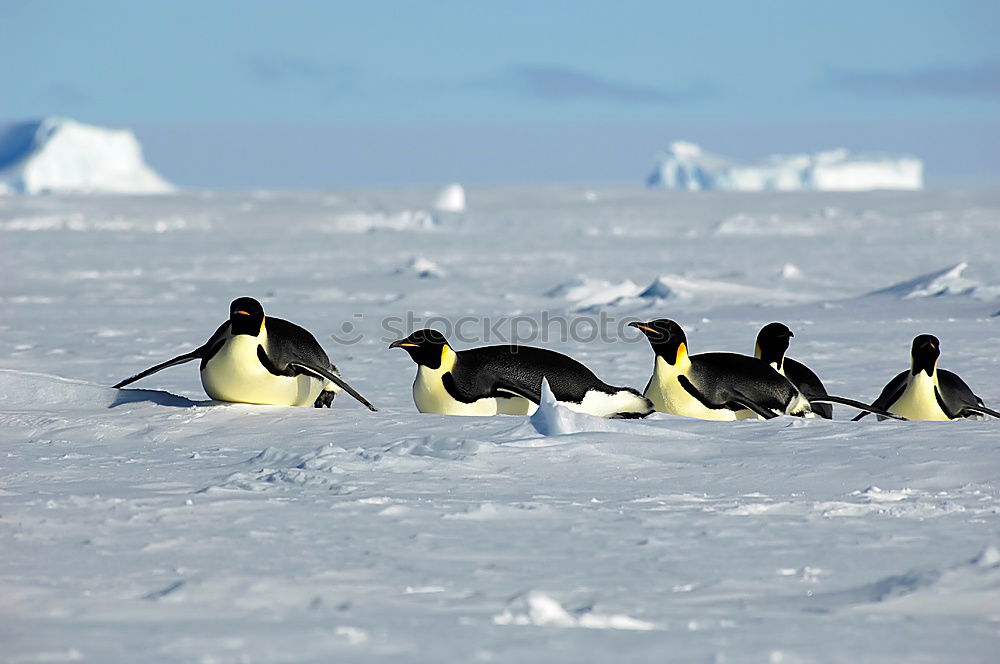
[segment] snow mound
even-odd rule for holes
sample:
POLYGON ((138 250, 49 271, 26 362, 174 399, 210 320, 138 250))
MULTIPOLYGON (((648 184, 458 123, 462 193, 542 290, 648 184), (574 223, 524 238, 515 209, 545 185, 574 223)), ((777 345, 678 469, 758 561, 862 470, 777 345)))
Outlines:
POLYGON ((357 211, 343 214, 336 217, 328 224, 324 226, 323 230, 330 232, 364 233, 382 231, 431 231, 437 226, 437 222, 432 214, 421 210, 404 210, 396 213, 357 211))
POLYGON ((447 186, 440 191, 434 200, 433 207, 436 211, 441 212, 460 213, 465 211, 466 207, 466 194, 464 188, 461 184, 455 183, 447 186))
POLYGON ((882 613, 968 616, 1000 615, 1000 551, 991 544, 973 558, 943 569, 935 568, 910 571, 902 574, 889 576, 856 588, 814 595, 809 607, 814 610, 826 611, 855 606, 882 613))
POLYGON ((783 290, 761 288, 724 281, 667 274, 659 276, 643 289, 630 280, 617 283, 594 279, 580 278, 564 282, 546 292, 549 297, 560 297, 570 302, 572 312, 591 313, 610 307, 638 310, 661 306, 664 302, 679 303, 696 303, 700 305, 713 305, 745 302, 770 303, 781 303, 805 301, 810 298, 807 294, 783 290))
POLYGON ((204 218, 189 219, 179 216, 162 217, 145 219, 135 215, 91 216, 78 212, 41 214, 24 217, 15 217, 6 221, 0 221, 0 230, 15 232, 37 232, 60 231, 83 232, 122 232, 165 233, 189 231, 189 230, 202 231, 210 230, 212 226, 211 222, 204 218))
POLYGON ((780 274, 783 279, 798 279, 803 277, 803 272, 799 267, 792 263, 785 263, 782 268, 780 274))
POLYGON ((559 284, 545 293, 548 297, 561 298, 573 303, 576 310, 584 310, 597 306, 605 305, 619 300, 623 298, 636 298, 643 289, 630 280, 617 283, 604 280, 579 277, 559 284))
POLYGON ((812 237, 828 233, 830 228, 829 224, 821 224, 806 220, 789 220, 775 214, 763 215, 752 215, 744 213, 739 213, 723 220, 715 229, 715 234, 721 236, 757 236, 812 237))
POLYGON ((570 612, 556 599, 540 591, 531 591, 512 599, 503 613, 494 616, 493 623, 499 625, 515 625, 572 628, 631 630, 646 631, 657 629, 656 624, 621 614, 600 614, 588 608, 570 612))
POLYGON ((91 410, 109 408, 137 402, 148 402, 161 405, 179 407, 189 407, 212 402, 198 402, 162 391, 138 389, 116 389, 45 374, 6 369, 0 369, 0 409, 7 411, 27 411, 42 410, 46 412, 72 410, 91 410))
POLYGON ((440 278, 446 276, 446 272, 436 263, 423 257, 418 256, 408 260, 405 265, 396 269, 393 274, 414 276, 418 278, 440 278))
POLYGON ((122 129, 109 129, 58 118, 47 118, 42 120, 0 126, 0 193, 96 193, 151 194, 172 192, 174 187, 145 164, 139 142, 131 131, 122 129))
POLYGON ((741 164, 732 159, 706 152, 693 143, 677 141, 671 144, 658 158, 658 163, 647 180, 647 186, 674 190, 779 191, 809 190, 828 191, 863 191, 879 189, 919 190, 923 188, 921 160, 911 156, 875 155, 852 155, 845 148, 808 154, 772 155, 755 164, 741 164))
POLYGON ((559 404, 551 391, 547 379, 543 379, 542 383, 541 402, 537 410, 530 417, 530 423, 539 433, 545 436, 554 436, 586 432, 606 431, 637 434, 639 428, 635 422, 602 418, 575 412, 559 404))
POLYGON ((968 263, 963 262, 929 273, 868 293, 865 297, 880 296, 890 296, 901 300, 945 296, 967 296, 982 300, 991 300, 1000 298, 1000 284, 989 285, 962 277, 962 273, 968 268, 968 263))
POLYGON ((678 275, 663 275, 658 277, 639 294, 640 298, 648 300, 702 300, 720 303, 751 302, 776 302, 801 301, 809 296, 789 292, 743 285, 726 281, 686 277, 678 275))

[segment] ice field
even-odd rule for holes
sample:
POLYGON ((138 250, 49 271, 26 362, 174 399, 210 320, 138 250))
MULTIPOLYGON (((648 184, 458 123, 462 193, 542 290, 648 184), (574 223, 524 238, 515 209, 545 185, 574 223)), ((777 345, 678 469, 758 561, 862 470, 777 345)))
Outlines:
POLYGON ((45 662, 992 662, 1000 644, 1000 421, 849 422, 855 411, 836 405, 834 421, 782 417, 770 421, 706 422, 659 414, 641 421, 598 420, 546 405, 534 417, 457 418, 416 413, 410 392, 416 366, 389 342, 429 323, 460 348, 515 340, 572 354, 611 384, 645 387, 654 353, 627 321, 669 316, 684 325, 692 353, 721 350, 751 353, 758 328, 779 320, 796 332, 788 354, 816 370, 832 394, 869 401, 908 363, 911 338, 929 332, 942 340, 941 367, 958 372, 993 409, 1000 401, 1000 194, 950 192, 735 194, 568 188, 470 189, 465 212, 434 212, 435 191, 184 193, 148 196, 0 196, 0 661, 45 662), (202 344, 227 316, 231 299, 258 297, 267 312, 312 330, 349 382, 381 410, 373 414, 344 394, 327 410, 228 405, 207 401, 194 363, 165 370, 119 392, 108 385, 202 344))

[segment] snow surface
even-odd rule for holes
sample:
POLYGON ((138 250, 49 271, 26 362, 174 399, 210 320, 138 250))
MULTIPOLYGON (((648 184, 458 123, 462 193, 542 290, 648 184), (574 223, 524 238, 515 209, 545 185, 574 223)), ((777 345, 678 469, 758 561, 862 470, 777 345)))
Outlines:
POLYGON ((705 422, 658 414, 641 421, 596 420, 547 403, 530 417, 454 418, 416 413, 410 394, 415 365, 387 343, 427 322, 450 334, 457 348, 509 340, 483 336, 482 316, 509 336, 549 322, 531 343, 573 354, 612 384, 643 387, 652 369, 652 351, 625 323, 636 318, 673 317, 686 327, 692 351, 750 351, 759 326, 780 319, 795 331, 790 354, 817 371, 833 394, 870 399, 907 363, 911 337, 927 331, 942 339, 942 366, 961 374, 990 405, 1000 405, 1000 193, 729 194, 567 189, 474 191, 476 206, 464 215, 438 215, 424 208, 435 192, 180 194, 158 197, 64 196, 0 197, 0 640, 4 662, 898 662, 992 662, 1000 641, 1000 421, 849 423, 850 409, 835 407, 835 419, 705 422), (313 330, 349 382, 381 408, 372 414, 342 394, 330 410, 224 405, 206 400, 194 363, 172 368, 118 392, 107 385, 204 342, 239 294, 260 297, 267 311, 313 330), (608 338, 588 338, 597 324, 608 338))
POLYGON ((144 163, 141 147, 134 134, 129 130, 98 127, 60 118, 47 118, 29 122, 0 125, 0 194, 10 193, 99 192, 129 194, 152 194, 172 191, 173 187, 144 163))
POLYGON ((772 155, 755 164, 741 164, 729 158, 705 152, 696 144, 677 140, 659 155, 657 166, 647 180, 648 186, 676 190, 777 191, 814 190, 819 191, 867 191, 879 189, 920 190, 923 186, 921 160, 911 156, 869 155, 852 155, 844 148, 810 154, 772 155))

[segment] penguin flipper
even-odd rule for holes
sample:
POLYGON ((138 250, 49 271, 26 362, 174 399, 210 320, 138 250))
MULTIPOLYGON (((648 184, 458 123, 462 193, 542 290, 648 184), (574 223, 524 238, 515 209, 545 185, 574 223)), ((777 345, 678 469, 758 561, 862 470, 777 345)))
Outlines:
POLYGON ((873 413, 881 417, 903 421, 907 421, 907 418, 891 413, 883 408, 874 404, 870 405, 856 400, 830 395, 826 395, 821 397, 815 397, 813 400, 820 403, 836 403, 856 408, 864 412, 851 420, 856 421, 868 413, 873 413))
POLYGON ((299 362, 289 362, 288 367, 294 370, 298 373, 304 373, 328 380, 339 386, 346 392, 373 412, 377 412, 377 410, 372 404, 341 378, 330 371, 320 367, 309 365, 299 362))
MULTIPOLYGON (((908 371, 902 371, 886 384, 882 391, 871 405, 874 408, 879 408, 885 411, 900 398, 906 388, 908 371)), ((866 409, 850 420, 857 421, 868 415, 869 411, 866 409)), ((882 413, 875 413, 883 416, 882 413)))
POLYGON ((966 405, 963 410, 963 416, 967 416, 964 414, 967 410, 969 412, 992 416, 993 417, 1000 418, 1000 412, 981 405, 978 406, 966 405))
POLYGON ((154 373, 170 367, 203 358, 205 348, 204 346, 187 353, 176 357, 167 361, 154 366, 121 381, 112 387, 116 389, 119 389, 154 373))
POLYGON ((528 400, 536 404, 541 404, 541 393, 527 388, 526 386, 512 383, 508 381, 497 381, 490 390, 491 396, 506 398, 515 397, 520 397, 528 400))
POLYGON ((752 411, 764 419, 772 419, 778 416, 775 412, 765 407, 758 404, 738 391, 734 391, 732 401, 744 408, 752 411))
POLYGON ((957 374, 940 368, 937 375, 939 383, 935 390, 935 395, 940 407, 952 419, 966 417, 971 414, 991 415, 995 417, 1000 417, 991 409, 986 408, 982 399, 973 392, 970 386, 963 381, 957 374))

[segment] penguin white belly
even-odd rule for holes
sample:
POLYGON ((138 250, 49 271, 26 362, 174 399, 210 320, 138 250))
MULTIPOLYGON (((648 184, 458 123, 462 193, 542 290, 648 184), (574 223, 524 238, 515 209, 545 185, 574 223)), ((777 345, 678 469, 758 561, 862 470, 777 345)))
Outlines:
POLYGON ((936 376, 933 378, 928 376, 922 371, 915 376, 910 376, 903 394, 888 409, 890 413, 905 417, 910 420, 935 421, 946 421, 951 420, 941 408, 937 400, 935 392, 937 385, 936 376))
POLYGON ((212 399, 231 402, 283 406, 312 406, 327 381, 304 375, 294 376, 277 376, 269 372, 259 361, 257 350, 260 340, 249 335, 238 335, 229 338, 219 350, 206 364, 200 375, 205 391, 212 399))
POLYGON ((649 385, 644 395, 651 401, 657 411, 700 419, 722 421, 732 421, 737 419, 736 413, 727 408, 714 409, 707 407, 685 390, 678 380, 679 372, 660 357, 656 357, 653 375, 649 385))
POLYGON ((418 410, 423 413, 465 416, 490 416, 500 414, 525 415, 533 413, 537 408, 536 404, 522 397, 501 398, 487 397, 468 403, 461 402, 450 395, 445 388, 442 379, 446 371, 441 369, 435 370, 420 365, 413 386, 413 399, 418 410))

